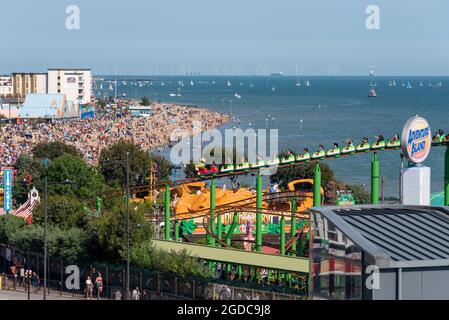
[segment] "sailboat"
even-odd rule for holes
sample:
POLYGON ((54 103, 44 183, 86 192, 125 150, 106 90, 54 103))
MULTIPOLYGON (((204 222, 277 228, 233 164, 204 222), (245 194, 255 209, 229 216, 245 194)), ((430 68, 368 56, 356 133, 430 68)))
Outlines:
POLYGON ((404 87, 406 86, 405 82, 403 80, 401 86, 404 87))
POLYGON ((411 83, 408 81, 407 83, 407 87, 405 88, 410 89, 412 88, 412 87, 411 83))
POLYGON ((432 87, 433 86, 431 81, 429 81, 428 86, 428 87, 432 87))
POLYGON ((301 83, 299 79, 297 79, 296 83, 296 87, 300 87, 301 85, 301 83))
POLYGON ((169 96, 172 97, 181 97, 182 95, 181 96, 181 91, 179 87, 177 90, 177 93, 170 93, 169 96))
POLYGON ((305 84, 306 87, 310 87, 311 85, 309 80, 307 80, 305 84))
POLYGON ((442 87, 442 83, 443 82, 439 81, 437 86, 440 87, 442 87))
POLYGON ((109 90, 112 91, 113 91, 113 88, 111 83, 109 86, 109 90))
POLYGON ((419 87, 423 87, 424 85, 422 81, 420 81, 419 86, 419 87))
POLYGON ((241 95, 237 93, 235 93, 234 96, 236 99, 241 99, 241 95))
POLYGON ((227 86, 230 87, 231 85, 230 81, 228 79, 227 84, 227 86))
POLYGON ((368 97, 377 97, 377 93, 374 88, 372 88, 369 90, 368 97))
POLYGON ((393 83, 392 80, 389 80, 388 88, 389 87, 393 87, 393 83))
POLYGON ((190 82, 191 87, 192 86, 194 86, 194 83, 192 79, 190 82))
POLYGON ((162 80, 161 82, 161 86, 165 86, 165 84, 162 80))
POLYGON ((103 90, 103 86, 104 85, 100 84, 100 90, 103 90))

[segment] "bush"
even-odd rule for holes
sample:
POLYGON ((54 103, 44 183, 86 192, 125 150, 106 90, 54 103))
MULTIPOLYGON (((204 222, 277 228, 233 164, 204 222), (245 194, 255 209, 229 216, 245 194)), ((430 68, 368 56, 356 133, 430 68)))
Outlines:
POLYGON ((132 264, 138 267, 169 272, 173 272, 182 276, 190 275, 206 277, 212 277, 213 273, 207 268, 196 258, 188 255, 186 251, 178 252, 168 252, 155 248, 150 241, 146 241, 133 246, 130 252, 130 260, 132 264))

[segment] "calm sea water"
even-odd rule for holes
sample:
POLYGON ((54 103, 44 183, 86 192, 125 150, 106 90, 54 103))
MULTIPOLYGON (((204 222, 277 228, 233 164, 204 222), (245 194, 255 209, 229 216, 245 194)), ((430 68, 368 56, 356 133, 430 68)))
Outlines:
MULTIPOLYGON (((279 77, 243 76, 187 76, 143 77, 127 76, 126 85, 118 80, 117 93, 121 96, 124 92, 127 97, 139 98, 146 95, 153 99, 207 107, 218 112, 231 113, 237 120, 223 128, 238 126, 242 129, 250 128, 275 128, 279 130, 279 150, 290 148, 299 151, 306 147, 314 151, 320 143, 329 148, 337 141, 342 146, 346 138, 351 137, 355 143, 367 136, 372 142, 376 134, 382 134, 387 138, 401 132, 404 124, 409 117, 418 114, 427 118, 433 131, 441 128, 449 130, 448 102, 449 96, 449 78, 445 77, 309 77, 300 77, 301 87, 296 87, 297 77, 283 76, 279 77), (368 98, 370 81, 376 82, 378 97, 368 98), (136 79, 153 79, 153 85, 137 83, 136 79), (178 87, 181 91, 182 97, 169 97, 169 93, 176 93, 178 87), (409 81, 414 88, 408 89, 400 85, 409 81), (397 87, 389 87, 388 82, 394 78, 397 87), (310 87, 305 86, 306 79, 310 81, 310 87), (240 99, 234 98, 236 93, 242 95, 240 99), (441 81, 441 88, 434 85, 441 81), (186 85, 180 88, 179 81, 186 85), (422 80, 424 87, 418 86, 422 80), (229 80, 232 86, 226 86, 229 80)), ((365 184, 369 191, 371 154, 326 161, 334 170, 338 179, 344 182, 365 184)), ((400 159, 399 151, 379 152, 381 174, 385 179, 385 192, 387 196, 398 196, 400 159)), ((441 191, 443 187, 444 148, 434 148, 425 164, 432 168, 432 192, 441 191)), ((101 91, 98 83, 94 93, 102 95, 113 95, 115 91, 108 91, 109 84, 104 83, 101 91)))

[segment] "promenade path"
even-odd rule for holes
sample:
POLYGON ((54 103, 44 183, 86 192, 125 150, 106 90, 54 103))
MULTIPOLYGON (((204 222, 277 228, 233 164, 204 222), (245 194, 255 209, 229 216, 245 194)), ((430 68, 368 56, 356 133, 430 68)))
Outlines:
MULTIPOLYGON (((26 292, 22 291, 4 290, 0 290, 0 300, 28 300, 28 295, 26 292)), ((49 300, 85 300, 84 298, 68 296, 69 295, 64 295, 62 296, 54 294, 55 295, 47 295, 46 299, 49 300)), ((30 300, 43 300, 43 294, 41 293, 38 294, 32 293, 30 295, 30 300)))

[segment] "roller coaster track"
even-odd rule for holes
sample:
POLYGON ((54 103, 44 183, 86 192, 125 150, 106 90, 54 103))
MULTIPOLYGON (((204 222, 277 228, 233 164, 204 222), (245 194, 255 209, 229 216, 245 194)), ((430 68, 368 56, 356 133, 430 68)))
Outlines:
MULTIPOLYGON (((157 188, 161 188, 167 185, 174 187, 184 184, 198 182, 207 181, 212 179, 225 178, 231 178, 251 174, 255 174, 261 170, 265 170, 290 167, 323 161, 344 158, 353 156, 385 151, 397 151, 401 149, 400 147, 386 147, 379 149, 371 149, 363 151, 355 151, 347 154, 333 155, 329 156, 327 155, 323 157, 315 159, 310 159, 303 161, 298 161, 287 163, 281 163, 274 165, 267 165, 257 168, 248 168, 244 170, 213 174, 180 180, 172 181, 162 181, 157 184, 157 188)), ((135 193, 148 191, 151 185, 142 185, 129 188, 131 193, 135 193)), ((444 146, 449 147, 449 141, 443 141, 439 142, 433 141, 432 144, 433 147, 442 147, 444 146)))
MULTIPOLYGON (((256 207, 256 196, 251 197, 228 203, 218 206, 214 208, 215 215, 222 215, 236 211, 245 212, 252 212, 256 213, 259 212, 263 214, 270 215, 291 216, 291 211, 283 211, 275 209, 268 209, 264 208, 258 209, 256 207)), ((302 199, 310 198, 311 197, 304 194, 306 193, 299 191, 283 191, 285 192, 269 193, 262 194, 262 202, 266 202, 270 204, 285 203, 278 200, 289 200, 294 196, 298 198, 299 202, 302 199)), ((169 219, 172 221, 178 221, 187 220, 204 217, 210 215, 211 208, 209 207, 196 211, 179 213, 169 219)), ((163 219, 150 219, 151 222, 163 222, 163 219)), ((303 217, 308 216, 305 214, 297 214, 297 217, 303 217)))
MULTIPOLYGON (((223 247, 231 247, 226 242, 222 240, 218 237, 213 230, 211 221, 210 220, 210 216, 203 216, 203 226, 207 234, 213 238, 218 243, 223 247)), ((297 230, 296 234, 286 243, 285 248, 286 253, 295 253, 290 250, 292 246, 297 240, 303 236, 304 230, 309 227, 304 227, 304 228, 297 230)), ((280 252, 279 248, 271 243, 267 242, 262 242, 262 245, 268 247, 277 248, 276 254, 279 254, 280 252)), ((304 219, 308 219, 308 215, 302 214, 298 214, 300 215, 295 215, 295 217, 304 219)), ((283 212, 272 212, 271 215, 284 216, 283 212)), ((245 242, 255 243, 255 240, 245 240, 245 242)), ((244 207, 241 211, 248 212, 244 207)), ((223 214, 225 213, 220 213, 223 214)), ((238 241, 240 240, 235 240, 238 241)))

